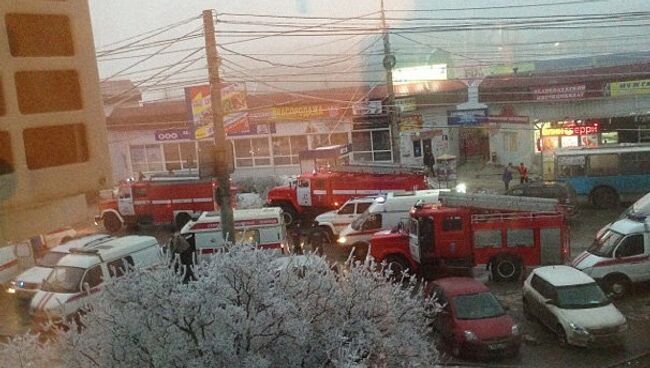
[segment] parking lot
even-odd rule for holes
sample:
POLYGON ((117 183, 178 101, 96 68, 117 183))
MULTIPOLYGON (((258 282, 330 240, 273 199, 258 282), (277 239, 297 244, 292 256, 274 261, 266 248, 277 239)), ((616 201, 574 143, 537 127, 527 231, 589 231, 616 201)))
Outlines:
MULTIPOLYGON (((522 309, 520 282, 505 283, 488 282, 488 285, 522 327, 524 339, 519 357, 487 362, 472 362, 472 364, 491 366, 520 366, 533 367, 566 366, 574 367, 613 366, 629 361, 626 366, 641 366, 643 362, 650 363, 650 359, 643 355, 650 350, 650 340, 646 339, 650 331, 650 291, 646 285, 639 285, 633 294, 615 303, 628 319, 630 329, 627 335, 624 349, 599 349, 563 348, 559 346, 554 335, 537 322, 525 320, 522 309)), ((596 231, 618 215, 622 209, 610 210, 597 210, 587 206, 580 209, 580 213, 571 223, 572 257, 576 256, 589 245, 596 231)), ((28 313, 28 303, 21 303, 4 292, 0 296, 0 337, 9 337, 29 331, 32 326, 28 313)), ((161 242, 167 241, 171 233, 168 229, 154 227, 141 227, 136 233, 156 236, 161 242)), ((328 246, 325 250, 326 257, 340 261, 347 256, 333 246, 328 246)), ((443 352, 441 358, 442 362, 453 365, 457 363, 461 365, 470 363, 455 360, 443 352)), ((102 231, 101 227, 87 226, 80 230, 84 232, 102 231)))

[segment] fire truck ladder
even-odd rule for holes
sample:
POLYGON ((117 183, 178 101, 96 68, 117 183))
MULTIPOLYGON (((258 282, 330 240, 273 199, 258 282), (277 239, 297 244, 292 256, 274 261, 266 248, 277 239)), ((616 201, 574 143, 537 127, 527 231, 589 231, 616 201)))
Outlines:
POLYGON ((407 174, 420 173, 423 171, 421 166, 382 164, 372 163, 374 164, 362 164, 345 165, 335 166, 331 168, 331 172, 365 173, 370 174, 407 174))
POLYGON ((439 197, 439 201, 444 205, 451 207, 462 207, 477 208, 495 210, 504 210, 534 212, 558 212, 558 201, 555 199, 526 197, 488 194, 471 194, 452 192, 440 192, 439 197))

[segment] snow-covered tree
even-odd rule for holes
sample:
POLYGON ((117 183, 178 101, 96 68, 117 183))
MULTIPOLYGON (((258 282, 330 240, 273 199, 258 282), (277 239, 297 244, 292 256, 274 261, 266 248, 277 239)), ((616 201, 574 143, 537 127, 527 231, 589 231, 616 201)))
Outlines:
POLYGON ((216 255, 195 268, 195 280, 187 283, 171 268, 162 267, 154 270, 130 272, 111 285, 83 319, 85 327, 80 332, 73 328, 39 347, 34 339, 22 338, 0 347, 0 355, 5 359, 17 359, 16 348, 25 353, 8 366, 40 366, 37 351, 47 354, 54 354, 64 367, 325 367, 376 366, 380 367, 431 366, 437 358, 428 328, 428 301, 423 298, 412 278, 399 285, 391 282, 385 273, 366 263, 350 265, 337 272, 322 258, 311 256, 280 257, 278 253, 246 247, 236 247, 227 253, 216 255))

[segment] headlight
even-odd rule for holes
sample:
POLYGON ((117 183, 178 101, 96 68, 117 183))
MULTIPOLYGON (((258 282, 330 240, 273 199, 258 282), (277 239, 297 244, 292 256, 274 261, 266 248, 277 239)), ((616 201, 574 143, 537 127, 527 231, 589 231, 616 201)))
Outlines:
POLYGON ((519 336, 520 334, 520 330, 518 325, 516 324, 511 327, 511 334, 514 336, 519 336))
POLYGON ((576 323, 571 322, 570 324, 569 322, 569 328, 570 326, 571 330, 578 334, 584 335, 588 335, 589 333, 588 331, 580 326, 575 324, 576 323))
POLYGON ((15 292, 15 289, 12 287, 9 288, 5 291, 10 294, 15 294, 16 290, 15 292))
POLYGON ((342 236, 337 239, 337 242, 340 244, 345 244, 347 241, 346 237, 342 236))
POLYGON ((455 188, 456 192, 461 193, 466 193, 467 189, 467 187, 465 183, 459 183, 455 188))
POLYGON ((465 330, 463 334, 466 341, 470 342, 473 341, 478 341, 478 338, 474 332, 469 330, 465 330))

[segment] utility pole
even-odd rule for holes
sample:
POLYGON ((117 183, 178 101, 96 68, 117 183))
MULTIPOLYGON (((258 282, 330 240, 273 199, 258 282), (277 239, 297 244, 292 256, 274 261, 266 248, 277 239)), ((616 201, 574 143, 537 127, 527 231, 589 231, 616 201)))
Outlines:
POLYGON ((392 154, 394 163, 401 163, 400 148, 399 113, 395 101, 395 96, 393 82, 392 70, 396 63, 396 59, 391 51, 388 28, 386 24, 384 6, 384 0, 381 0, 381 17, 383 36, 383 42, 384 52, 383 65, 386 71, 386 82, 388 97, 388 107, 387 112, 391 135, 392 154))
POLYGON ((221 84, 219 72, 220 60, 217 52, 213 12, 212 10, 204 10, 202 14, 203 16, 205 45, 208 66, 211 96, 211 104, 213 124, 213 132, 216 158, 215 163, 215 173, 217 178, 218 186, 216 196, 220 207, 221 227, 224 240, 229 241, 234 241, 234 222, 231 202, 230 183, 230 178, 228 166, 227 142, 225 136, 221 90, 221 84))

